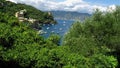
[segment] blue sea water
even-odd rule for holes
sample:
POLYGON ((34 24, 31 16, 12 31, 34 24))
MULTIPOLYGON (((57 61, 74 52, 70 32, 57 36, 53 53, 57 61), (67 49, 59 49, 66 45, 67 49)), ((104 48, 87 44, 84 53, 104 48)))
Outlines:
POLYGON ((57 22, 57 24, 53 25, 55 24, 43 24, 42 30, 44 31, 44 34, 41 35, 46 38, 48 37, 52 34, 56 34, 60 36, 62 38, 68 31, 71 26, 74 22, 75 21, 67 20, 56 20, 57 22))

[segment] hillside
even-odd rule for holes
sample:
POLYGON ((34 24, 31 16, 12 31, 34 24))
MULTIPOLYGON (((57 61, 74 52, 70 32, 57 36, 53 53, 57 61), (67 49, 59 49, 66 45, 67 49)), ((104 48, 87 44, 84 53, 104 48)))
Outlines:
MULTIPOLYGON (((3 10, 7 12, 3 12, 1 9, 0 16, 0 68, 120 68, 120 27, 120 7, 117 7, 115 11, 111 13, 107 12, 108 13, 103 13, 99 11, 96 11, 93 15, 93 16, 83 22, 84 23, 78 22, 74 23, 67 34, 65 36, 63 42, 61 46, 58 44, 60 39, 61 38, 57 35, 52 34, 49 38, 45 39, 41 36, 39 35, 37 31, 29 27, 30 26, 25 24, 27 23, 22 23, 11 13, 15 14, 11 11, 7 11, 5 9, 3 10)), ((1 2, 0 6, 5 6, 5 3, 1 2)), ((4 8, 5 7, 0 7, 0 8, 4 8)), ((14 7, 16 7, 15 4, 14 7)), ((47 19, 43 20, 44 21, 47 19)))
POLYGON ((19 23, 19 21, 14 17, 7 14, 3 13, 0 12, 0 68, 120 68, 119 66, 120 62, 119 63, 120 52, 120 48, 119 44, 120 40, 120 9, 119 7, 115 12, 111 13, 108 13, 104 14, 100 12, 95 12, 95 14, 83 23, 78 22, 73 24, 69 31, 66 35, 62 45, 60 47, 58 43, 60 39, 60 37, 56 35, 51 35, 49 38, 45 39, 40 36, 37 32, 24 23, 19 23))
POLYGON ((51 12, 55 18, 56 19, 69 20, 83 20, 87 17, 92 16, 90 14, 86 13, 81 13, 68 11, 51 11, 51 12))
POLYGON ((43 12, 29 5, 21 4, 20 3, 16 4, 9 1, 3 0, 1 0, 0 3, 0 12, 9 14, 10 15, 15 16, 15 13, 21 10, 26 9, 27 11, 26 15, 24 16, 27 18, 33 18, 39 20, 40 23, 56 23, 55 20, 54 20, 52 15, 47 12, 43 12))

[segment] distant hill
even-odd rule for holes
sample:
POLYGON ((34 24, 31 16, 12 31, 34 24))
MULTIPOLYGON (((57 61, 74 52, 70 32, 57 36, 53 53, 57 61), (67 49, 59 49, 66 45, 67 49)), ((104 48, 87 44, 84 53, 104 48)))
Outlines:
POLYGON ((65 11, 50 11, 54 17, 56 19, 69 20, 83 20, 87 17, 90 17, 91 15, 87 13, 81 13, 77 12, 65 11))
POLYGON ((9 14, 10 15, 15 16, 15 13, 21 10, 26 9, 27 11, 26 16, 25 14, 26 18, 33 18, 38 20, 42 23, 55 23, 53 16, 51 15, 47 12, 43 12, 29 5, 18 3, 17 4, 9 1, 4 0, 0 0, 0 12, 9 14))

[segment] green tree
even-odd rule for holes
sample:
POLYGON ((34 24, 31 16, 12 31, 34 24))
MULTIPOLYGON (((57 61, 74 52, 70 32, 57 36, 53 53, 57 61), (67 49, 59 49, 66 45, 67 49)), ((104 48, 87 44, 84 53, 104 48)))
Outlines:
MULTIPOLYGON (((108 53, 114 53, 113 56, 115 56, 119 57, 119 54, 118 56, 120 49, 119 51, 120 46, 119 48, 120 44, 119 46, 120 38, 119 39, 120 35, 120 18, 119 20, 120 13, 120 9, 119 11, 120 7, 118 6, 115 8, 117 9, 112 11, 114 12, 107 12, 103 13, 98 10, 96 10, 96 11, 93 15, 93 16, 81 23, 82 22, 77 22, 74 24, 73 25, 68 33, 65 37, 65 39, 63 43, 63 45, 68 46, 70 47, 71 51, 71 52, 78 53, 85 56, 90 58, 90 56, 102 54, 100 57, 105 57, 104 55, 108 56, 108 59, 110 59, 108 55, 108 53), (115 54, 117 55, 114 55, 115 54)), ((114 66, 112 64, 108 64, 104 66, 108 60, 106 60, 106 58, 102 60, 101 60, 103 64, 103 67, 102 65, 98 63, 98 68, 106 67, 110 67, 114 66)), ((116 60, 119 62, 119 59, 116 60)), ((112 63, 110 60, 108 63, 110 62, 112 63)), ((93 62, 92 60, 91 64, 93 62)), ((97 58, 99 58, 98 56, 97 58)), ((93 59, 95 59, 94 57, 93 59)), ((97 65, 96 63, 95 65, 97 65)), ((116 63, 115 64, 116 66, 116 63)))
MULTIPOLYGON (((110 53, 113 51, 119 51, 119 42, 120 40, 118 39, 119 37, 119 23, 120 19, 115 17, 119 17, 119 11, 117 8, 116 11, 112 13, 108 13, 102 14, 97 13, 91 18, 87 20, 83 23, 78 23, 80 22, 75 23, 68 33, 65 38, 64 45, 62 46, 58 46, 58 42, 60 38, 59 36, 55 35, 50 36, 48 39, 45 39, 38 34, 37 31, 36 31, 29 26, 30 25, 25 23, 27 22, 19 22, 15 17, 3 12, 0 12, 0 68, 12 67, 13 68, 114 68, 116 67, 118 63, 116 58, 114 56, 107 54, 110 53), (99 15, 100 15, 100 18, 95 18, 99 15)), ((13 3, 9 3, 10 6, 11 5, 13 3)), ((21 7, 23 6, 18 6, 21 7)))

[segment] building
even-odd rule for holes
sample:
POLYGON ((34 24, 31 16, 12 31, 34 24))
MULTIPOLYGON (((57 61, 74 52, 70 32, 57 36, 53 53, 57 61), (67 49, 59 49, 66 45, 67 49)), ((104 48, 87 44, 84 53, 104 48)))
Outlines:
POLYGON ((24 17, 24 14, 27 12, 25 8, 24 10, 22 10, 18 12, 15 13, 15 16, 18 17, 24 17))
POLYGON ((31 27, 35 28, 39 28, 39 20, 38 20, 31 18, 27 19, 29 18, 25 18, 25 16, 24 16, 27 11, 25 10, 26 9, 22 10, 18 12, 15 13, 15 17, 17 17, 20 22, 27 21, 31 23, 32 24, 31 27))
POLYGON ((25 18, 24 17, 25 12, 26 14, 26 9, 22 10, 18 12, 15 13, 15 17, 17 17, 21 23, 22 22, 25 20, 27 19, 25 18))

